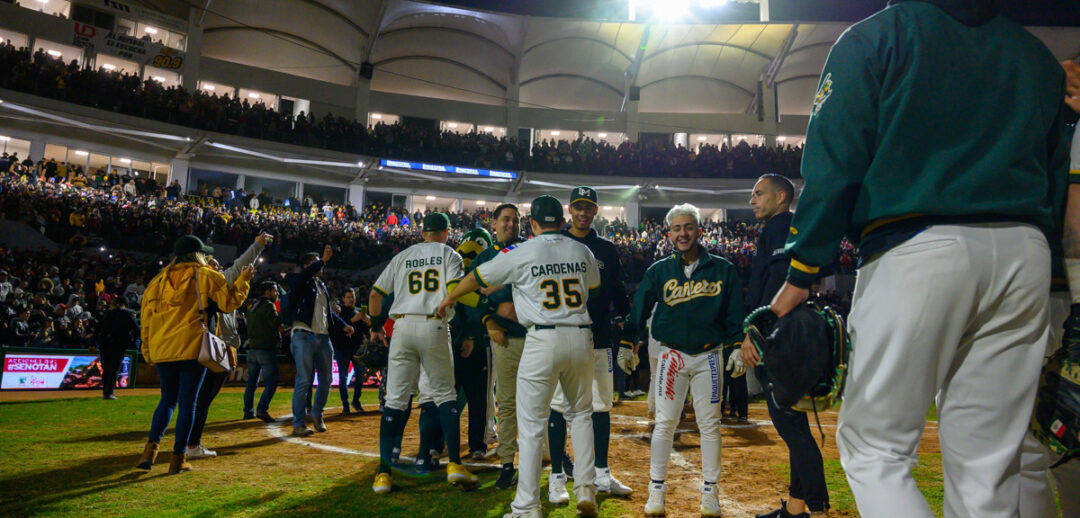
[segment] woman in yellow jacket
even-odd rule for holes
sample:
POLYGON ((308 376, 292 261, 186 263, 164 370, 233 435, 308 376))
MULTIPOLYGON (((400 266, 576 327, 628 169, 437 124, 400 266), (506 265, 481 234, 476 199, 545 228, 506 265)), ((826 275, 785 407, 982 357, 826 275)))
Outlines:
POLYGON ((150 469, 175 407, 179 404, 170 474, 192 469, 185 459, 185 451, 194 416, 195 401, 206 370, 198 361, 203 331, 201 309, 212 299, 223 312, 231 312, 240 306, 246 298, 254 271, 250 266, 244 269, 233 285, 228 285, 223 275, 208 266, 208 257, 214 251, 195 236, 188 235, 177 239, 173 248, 176 258, 151 281, 144 293, 141 310, 141 352, 145 361, 155 365, 161 385, 161 398, 153 416, 148 441, 138 465, 140 469, 150 469), (202 301, 197 300, 197 293, 201 294, 202 301))

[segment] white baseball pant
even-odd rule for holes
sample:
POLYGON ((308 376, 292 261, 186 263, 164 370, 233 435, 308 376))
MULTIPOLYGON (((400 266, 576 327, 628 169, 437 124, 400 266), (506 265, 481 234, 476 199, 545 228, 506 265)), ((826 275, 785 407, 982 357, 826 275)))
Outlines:
MULTIPOLYGON (((610 412, 613 406, 613 393, 614 389, 613 376, 613 367, 612 349, 594 349, 592 361, 593 372, 592 395, 592 412, 610 412)), ((551 409, 564 414, 568 407, 561 385, 557 385, 551 401, 551 409)))
POLYGON ((715 483, 719 480, 721 465, 721 438, 720 434, 723 367, 720 349, 691 355, 663 346, 657 363, 656 378, 651 390, 656 402, 655 426, 652 434, 650 478, 661 482, 666 479, 668 465, 671 455, 674 434, 689 390, 692 399, 700 435, 703 482, 715 483))
POLYGON ((518 372, 516 388, 516 406, 520 470, 516 493, 512 506, 514 513, 526 513, 541 507, 540 500, 541 453, 549 416, 551 398, 557 383, 564 388, 568 406, 564 415, 569 425, 575 459, 574 490, 579 497, 586 488, 592 488, 595 478, 593 436, 591 416, 592 412, 593 343, 591 329, 574 326, 561 326, 553 329, 530 329, 526 337, 518 372))
MULTIPOLYGON (((1059 515, 1054 502, 1054 491, 1052 485, 1056 487, 1061 509, 1061 516, 1069 517, 1080 516, 1080 467, 1080 461, 1070 461, 1050 470, 1049 466, 1056 462, 1059 456, 1050 452, 1029 430, 1025 436, 1021 451, 1021 483, 1020 518, 1055 518, 1059 515)), ((1069 313, 1070 297, 1068 292, 1054 292, 1050 299, 1050 315, 1051 337, 1047 352, 1050 356, 1062 345, 1063 325, 1069 313)))
POLYGON ((1018 513, 1020 488, 1020 446, 1031 416, 1036 385, 1049 334, 1050 251, 1044 234, 1031 225, 999 224, 932 226, 860 268, 848 324, 854 349, 836 436, 841 460, 861 515, 867 518, 893 517, 930 518, 934 516, 911 476, 925 424, 925 414, 936 394, 945 488, 944 517, 1014 518, 1018 513))
MULTIPOLYGON (((650 364, 650 381, 649 385, 650 389, 647 396, 648 412, 650 416, 655 416, 655 400, 652 388, 657 377, 656 372, 657 364, 660 353, 661 344, 650 335, 647 344, 648 352, 648 356, 650 364)), ((651 318, 650 323, 651 326, 651 318)))
POLYGON ((385 406, 405 412, 410 397, 417 389, 422 366, 430 388, 430 392, 424 387, 420 391, 422 399, 425 393, 430 394, 430 399, 438 405, 456 400, 454 377, 453 356, 450 347, 448 325, 442 320, 416 315, 405 315, 395 320, 394 331, 389 347, 385 406))

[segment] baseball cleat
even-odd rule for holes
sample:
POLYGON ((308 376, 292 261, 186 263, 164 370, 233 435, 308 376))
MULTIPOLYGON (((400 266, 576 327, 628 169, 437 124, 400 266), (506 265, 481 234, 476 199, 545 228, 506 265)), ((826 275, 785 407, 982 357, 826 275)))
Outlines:
POLYGON ((616 479, 611 473, 609 468, 597 468, 596 473, 595 484, 598 491, 604 493, 609 493, 615 496, 627 496, 633 493, 633 490, 616 479))
POLYGON ((377 494, 386 494, 390 492, 392 487, 391 477, 391 473, 380 473, 376 475, 373 485, 373 491, 377 494))
POLYGON ((517 470, 511 465, 501 467, 502 468, 499 476, 495 484, 496 489, 504 490, 513 487, 517 470))
POLYGON ((714 484, 703 484, 701 488, 701 502, 700 511, 702 517, 721 517, 721 509, 718 500, 718 487, 714 484))
POLYGON ((455 485, 472 486, 476 485, 479 481, 478 477, 462 465, 451 462, 447 464, 447 480, 450 484, 455 485))
POLYGON ((565 474, 560 473, 556 474, 552 473, 549 477, 548 498, 550 503, 557 505, 567 504, 571 498, 566 488, 567 479, 565 474))
POLYGON ((540 509, 535 508, 527 512, 512 512, 504 514, 502 518, 543 518, 543 515, 540 509))
POLYGON ((576 506, 579 516, 586 517, 596 517, 598 512, 598 508, 596 500, 596 491, 594 487, 586 485, 576 492, 577 502, 576 506))
POLYGON ((663 483, 654 483, 649 484, 649 497, 644 510, 646 515, 651 516, 661 516, 665 515, 665 501, 666 485, 663 483))

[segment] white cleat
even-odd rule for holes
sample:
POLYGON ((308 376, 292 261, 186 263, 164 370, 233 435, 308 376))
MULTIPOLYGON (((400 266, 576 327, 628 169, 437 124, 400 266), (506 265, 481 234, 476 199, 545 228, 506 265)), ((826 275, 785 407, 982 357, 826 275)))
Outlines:
POLYGON ((721 508, 718 499, 718 489, 716 484, 703 484, 701 488, 701 504, 700 511, 702 517, 721 517, 721 508))
POLYGON ((595 484, 599 492, 605 493, 609 493, 615 496, 628 496, 632 494, 633 490, 616 479, 611 473, 609 468, 596 468, 596 473, 595 484))
POLYGON ((535 508, 527 512, 512 512, 504 514, 502 518, 543 518, 542 512, 539 508, 535 508))
POLYGON ((583 486, 576 491, 578 515, 587 518, 596 517, 598 512, 598 506, 596 500, 596 489, 592 486, 583 486))
POLYGON ((209 450, 201 445, 193 447, 189 445, 186 449, 186 459, 190 460, 216 457, 217 455, 216 451, 209 450))
POLYGON ((645 514, 649 516, 661 516, 665 515, 665 503, 666 485, 663 483, 656 483, 654 482, 649 484, 649 495, 648 500, 645 506, 645 514))
POLYGON ((549 478, 548 496, 549 502, 556 505, 560 505, 569 503, 570 497, 566 487, 567 479, 565 474, 560 473, 558 474, 551 474, 549 478))

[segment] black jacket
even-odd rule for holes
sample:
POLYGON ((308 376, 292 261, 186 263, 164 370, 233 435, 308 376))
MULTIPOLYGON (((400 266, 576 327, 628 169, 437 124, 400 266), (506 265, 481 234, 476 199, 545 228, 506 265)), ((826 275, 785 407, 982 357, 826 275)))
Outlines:
POLYGON ((615 343, 612 327, 612 317, 611 310, 614 305, 615 316, 624 317, 630 312, 630 304, 623 282, 619 251, 612 242, 599 236, 593 228, 585 238, 577 238, 566 228, 561 233, 587 246, 596 258, 600 270, 601 286, 596 292, 590 292, 587 307, 589 315, 593 322, 594 348, 599 349, 611 348, 615 343))
POLYGON ((121 352, 128 349, 134 349, 136 340, 140 335, 140 329, 136 322, 135 316, 132 311, 121 308, 113 308, 104 313, 95 333, 95 339, 97 346, 103 353, 114 352, 121 352))
POLYGON ((331 298, 323 281, 313 276, 323 268, 324 264, 321 259, 317 259, 312 263, 290 278, 287 306, 283 309, 282 321, 287 325, 292 325, 296 320, 310 327, 314 311, 314 305, 317 298, 317 292, 322 291, 328 306, 328 331, 332 336, 335 332, 335 328, 342 328, 348 324, 330 307, 331 298))
POLYGON ((752 259, 749 285, 746 301, 746 308, 748 312, 771 303, 772 299, 784 284, 791 258, 785 249, 785 245, 792 219, 792 212, 784 212, 774 216, 766 222, 758 236, 756 254, 752 259))

